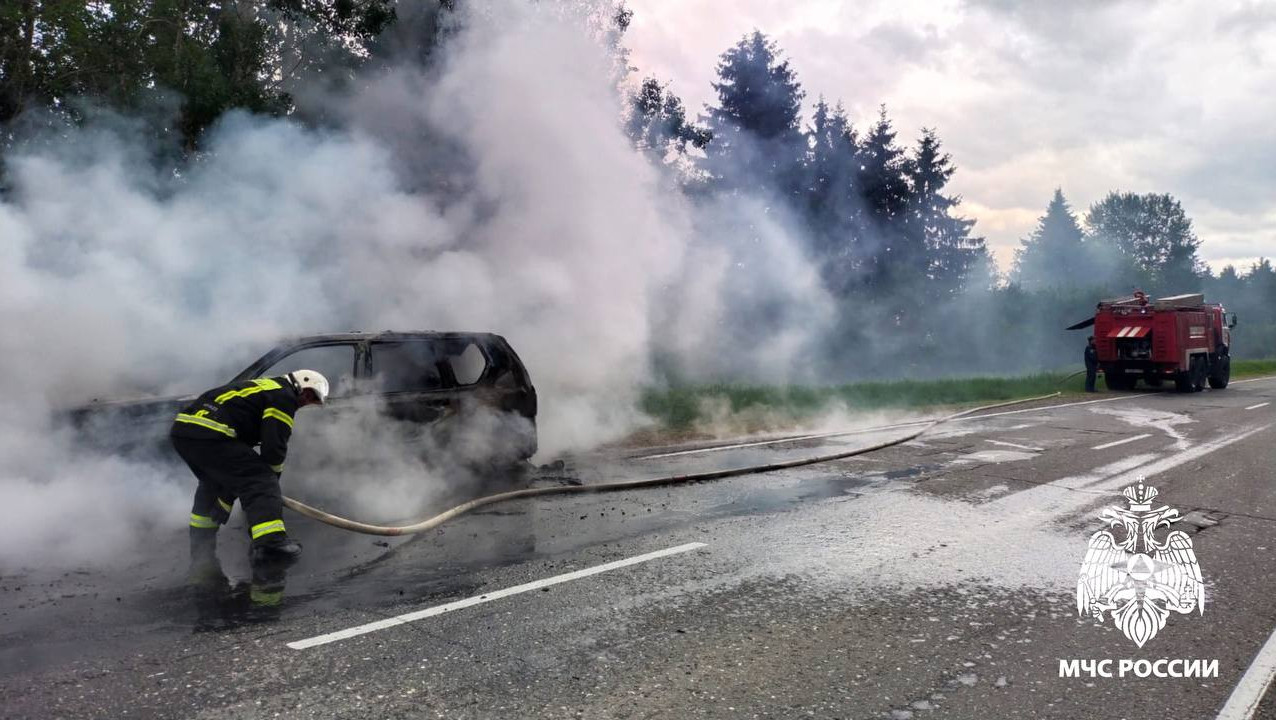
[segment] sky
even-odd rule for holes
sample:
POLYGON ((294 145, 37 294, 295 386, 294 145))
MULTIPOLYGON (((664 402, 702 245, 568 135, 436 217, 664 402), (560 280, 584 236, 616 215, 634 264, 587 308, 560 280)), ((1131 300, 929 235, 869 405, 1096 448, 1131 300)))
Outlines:
POLYGON ((1215 271, 1232 262, 1243 268, 1258 257, 1276 253, 1276 3, 1221 0, 1217 2, 940 0, 628 0, 635 17, 626 38, 638 73, 669 81, 694 115, 713 99, 714 68, 719 54, 755 27, 774 38, 791 61, 807 93, 807 107, 820 96, 843 102, 857 127, 866 127, 884 102, 902 140, 912 145, 923 127, 934 127, 958 168, 950 188, 964 199, 959 211, 976 222, 1002 270, 1007 270, 1020 239, 1031 232, 1057 186, 1078 215, 1110 191, 1170 193, 1181 201, 1202 241, 1201 256, 1215 271))

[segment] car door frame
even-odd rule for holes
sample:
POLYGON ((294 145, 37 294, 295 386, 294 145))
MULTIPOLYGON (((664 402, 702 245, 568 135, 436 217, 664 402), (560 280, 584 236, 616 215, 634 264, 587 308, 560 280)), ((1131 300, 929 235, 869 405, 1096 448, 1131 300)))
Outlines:
POLYGON ((262 377, 263 372, 277 363, 296 353, 317 347, 344 346, 351 347, 354 352, 350 393, 337 396, 331 396, 326 404, 345 405, 361 395, 367 394, 363 381, 370 377, 369 364, 369 342, 365 339, 348 340, 334 339, 318 339, 310 341, 282 345, 263 356, 239 373, 231 382, 235 382, 262 377))
MULTIPOLYGON (((464 411, 465 399, 481 386, 492 366, 491 356, 481 343, 470 340, 483 354, 485 364, 484 371, 476 383, 460 385, 450 367, 443 367, 442 359, 445 353, 436 353, 440 380, 445 383, 442 387, 434 389, 388 391, 382 390, 378 391, 387 414, 394 419, 426 425, 435 425, 464 411), (442 410, 434 410, 442 405, 442 410)), ((447 344, 457 342, 459 338, 437 337, 409 337, 373 339, 369 342, 367 357, 367 378, 374 383, 377 371, 376 358, 376 344, 431 343, 436 350, 446 349, 447 344)))

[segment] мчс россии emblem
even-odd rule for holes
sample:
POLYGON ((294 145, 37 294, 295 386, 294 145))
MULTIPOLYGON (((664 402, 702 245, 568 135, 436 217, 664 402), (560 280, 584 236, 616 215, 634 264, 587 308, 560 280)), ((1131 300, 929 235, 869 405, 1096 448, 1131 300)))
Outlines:
POLYGON ((1091 615, 1101 622, 1109 614, 1120 630, 1140 647, 1150 640, 1164 627, 1171 612, 1187 614, 1193 611, 1204 612, 1205 589, 1191 539, 1184 531, 1169 531, 1162 540, 1157 540, 1156 531, 1179 520, 1179 511, 1163 505, 1153 509, 1152 502, 1158 494, 1156 488, 1144 485, 1141 477, 1137 485, 1128 487, 1123 492, 1129 508, 1108 507, 1099 515, 1111 528, 1094 533, 1090 538, 1077 585, 1077 608, 1080 615, 1091 615))

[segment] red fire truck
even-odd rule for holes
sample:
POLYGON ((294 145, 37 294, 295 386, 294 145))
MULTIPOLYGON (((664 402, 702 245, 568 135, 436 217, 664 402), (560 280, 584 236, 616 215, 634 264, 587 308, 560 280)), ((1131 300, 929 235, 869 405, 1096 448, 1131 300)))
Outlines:
POLYGON ((1137 290, 1131 297, 1098 302, 1094 318, 1074 325, 1071 329, 1093 326, 1100 367, 1109 390, 1131 390, 1140 379, 1150 386, 1160 386, 1164 380, 1173 380, 1178 392, 1201 391, 1207 382, 1211 388, 1220 389, 1227 387, 1230 376, 1230 329, 1236 326, 1236 314, 1226 312, 1221 304, 1206 304, 1202 294, 1190 294, 1151 299, 1143 292, 1137 290))

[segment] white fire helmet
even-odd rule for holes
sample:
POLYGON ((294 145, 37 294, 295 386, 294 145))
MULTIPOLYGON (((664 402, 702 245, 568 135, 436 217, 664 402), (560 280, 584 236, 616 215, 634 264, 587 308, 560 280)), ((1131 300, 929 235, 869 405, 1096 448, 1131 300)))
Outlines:
POLYGON ((290 373, 292 380, 299 392, 306 389, 313 390, 321 404, 325 402, 329 392, 329 384, 326 378, 318 372, 313 370, 302 369, 290 373))

